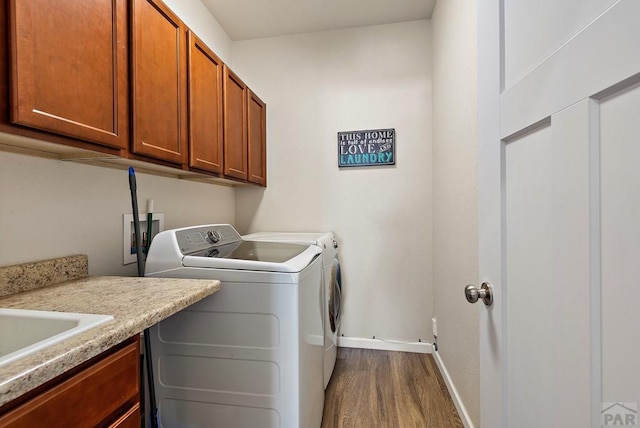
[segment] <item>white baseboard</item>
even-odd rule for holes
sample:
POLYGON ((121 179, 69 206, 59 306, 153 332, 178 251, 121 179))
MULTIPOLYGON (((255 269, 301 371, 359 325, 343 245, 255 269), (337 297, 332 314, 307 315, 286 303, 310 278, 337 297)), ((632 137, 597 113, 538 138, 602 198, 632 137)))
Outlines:
POLYGON ((389 340, 349 337, 339 336, 337 346, 339 347, 358 348, 395 351, 421 353, 432 353, 433 347, 431 343, 421 342, 411 342, 396 340, 389 340))
POLYGON ((439 369, 448 389, 455 406, 465 428, 475 428, 461 398, 457 391, 449 374, 438 352, 432 352, 435 361, 439 369))

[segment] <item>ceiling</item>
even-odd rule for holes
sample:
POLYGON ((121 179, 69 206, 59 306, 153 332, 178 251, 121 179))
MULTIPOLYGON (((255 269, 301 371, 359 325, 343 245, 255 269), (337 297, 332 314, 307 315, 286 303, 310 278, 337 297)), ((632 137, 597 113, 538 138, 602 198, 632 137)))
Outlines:
POLYGON ((233 41, 331 30, 425 19, 430 19, 437 0, 201 0, 224 29, 233 41))

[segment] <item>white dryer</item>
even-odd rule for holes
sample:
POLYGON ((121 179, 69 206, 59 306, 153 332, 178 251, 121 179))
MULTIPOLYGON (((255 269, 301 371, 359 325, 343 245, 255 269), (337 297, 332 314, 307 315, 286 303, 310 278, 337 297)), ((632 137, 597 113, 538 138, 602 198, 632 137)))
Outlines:
POLYGON ((324 400, 323 379, 323 331, 322 314, 318 299, 321 295, 322 273, 321 250, 316 246, 287 243, 247 242, 229 225, 208 225, 160 232, 154 239, 147 258, 146 276, 180 278, 220 279, 221 290, 152 327, 151 334, 154 378, 160 425, 165 428, 187 427, 282 428, 318 428, 321 424, 324 400))
POLYGON ((327 387, 335 366, 337 351, 337 340, 339 331, 342 303, 342 282, 338 250, 338 244, 332 232, 289 233, 285 232, 260 232, 244 235, 243 239, 248 241, 279 242, 294 243, 308 245, 315 245, 321 248, 323 259, 323 275, 324 301, 323 320, 325 336, 324 341, 325 348, 324 359, 324 387, 327 387))

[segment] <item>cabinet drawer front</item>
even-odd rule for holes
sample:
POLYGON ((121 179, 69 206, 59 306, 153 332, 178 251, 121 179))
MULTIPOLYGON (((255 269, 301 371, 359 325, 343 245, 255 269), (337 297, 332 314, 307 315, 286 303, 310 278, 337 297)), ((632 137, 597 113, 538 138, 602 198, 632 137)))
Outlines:
POLYGON ((139 347, 136 341, 99 361, 45 392, 33 398, 0 418, 0 428, 21 428, 45 426, 49 428, 67 428, 97 426, 128 403, 139 403, 139 347))
POLYGON ((140 405, 136 404, 128 411, 114 422, 107 427, 109 428, 140 428, 141 418, 140 405))

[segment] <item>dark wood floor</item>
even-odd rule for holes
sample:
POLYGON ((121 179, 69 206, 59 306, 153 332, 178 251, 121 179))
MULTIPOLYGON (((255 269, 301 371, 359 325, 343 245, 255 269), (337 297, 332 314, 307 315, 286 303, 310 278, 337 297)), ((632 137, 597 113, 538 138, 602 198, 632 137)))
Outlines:
POLYGON ((454 405, 434 360, 430 354, 422 354, 349 348, 339 348, 335 369, 326 391, 322 428, 347 428, 351 427, 368 428, 380 428, 429 427, 438 428, 463 427, 454 405))

